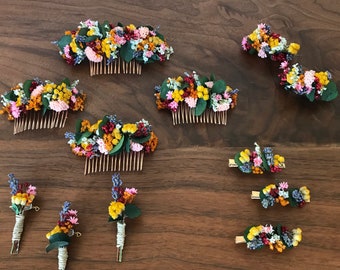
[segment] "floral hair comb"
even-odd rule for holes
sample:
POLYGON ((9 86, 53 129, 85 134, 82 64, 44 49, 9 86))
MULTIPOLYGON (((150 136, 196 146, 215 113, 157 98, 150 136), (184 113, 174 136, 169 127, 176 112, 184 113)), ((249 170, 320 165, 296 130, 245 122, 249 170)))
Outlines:
POLYGON ((280 84, 284 87, 285 90, 290 91, 298 95, 306 96, 310 102, 321 100, 326 101, 330 101, 334 99, 338 96, 338 91, 335 82, 331 81, 332 77, 330 71, 318 72, 311 70, 303 71, 302 67, 298 62, 290 67, 287 61, 281 63, 280 67, 283 71, 279 76, 281 80, 280 84))
POLYGON ((37 193, 36 191, 36 187, 31 185, 27 183, 19 184, 19 180, 15 178, 14 174, 10 172, 8 181, 11 189, 11 204, 10 208, 14 211, 16 219, 15 224, 12 235, 12 245, 11 249, 10 254, 19 254, 19 247, 22 233, 24 229, 24 221, 25 217, 24 213, 29 210, 34 209, 39 212, 39 206, 33 206, 32 203, 37 193))
POLYGON ((86 95, 80 92, 76 87, 78 80, 71 83, 67 77, 61 83, 57 84, 47 80, 43 81, 35 77, 33 80, 27 80, 23 83, 20 83, 1 96, 1 101, 4 107, 0 111, 1 114, 6 113, 8 114, 8 120, 14 120, 14 134, 28 130, 55 128, 60 128, 64 127, 68 114, 68 110, 77 111, 82 111, 84 108, 84 102, 86 98, 86 95))
POLYGON ((191 74, 185 72, 184 77, 180 76, 171 78, 164 80, 161 86, 155 86, 155 97, 158 110, 165 109, 171 110, 172 114, 173 125, 184 123, 196 123, 227 124, 227 111, 234 108, 237 103, 238 89, 233 89, 222 80, 216 80, 213 74, 210 78, 203 76, 199 76, 195 71, 191 74))
POLYGON ((46 234, 46 238, 49 240, 49 244, 46 248, 46 253, 53 249, 58 248, 58 270, 65 270, 67 265, 68 253, 67 247, 70 242, 70 238, 75 234, 77 238, 81 236, 81 232, 75 232, 73 227, 78 224, 78 219, 76 210, 69 209, 71 202, 65 201, 59 215, 59 219, 56 226, 50 232, 46 234))
POLYGON ((283 168, 285 168, 285 161, 284 157, 277 154, 274 155, 271 147, 265 147, 262 151, 259 145, 255 141, 255 150, 251 152, 248 148, 240 152, 235 155, 234 159, 229 159, 229 167, 237 167, 244 173, 263 174, 263 172, 268 171, 273 173, 282 171, 283 168))
POLYGON ((86 156, 84 174, 109 171, 141 171, 143 167, 143 163, 144 153, 150 153, 156 150, 158 139, 148 121, 143 119, 135 123, 128 123, 124 124, 113 115, 107 115, 95 123, 91 125, 89 121, 81 119, 77 121, 75 133, 69 132, 65 132, 65 138, 69 139, 68 143, 71 147, 74 154, 78 156, 86 156))
POLYGON ((117 261, 122 262, 122 257, 125 239, 125 226, 126 228, 125 218, 129 218, 132 219, 140 216, 141 212, 139 208, 132 203, 132 202, 137 194, 137 189, 133 188, 122 188, 122 182, 118 173, 112 175, 113 188, 112 186, 112 196, 113 200, 110 204, 108 208, 109 216, 109 222, 116 221, 117 223, 117 236, 116 240, 117 254, 117 261))
POLYGON ((68 64, 75 65, 80 64, 86 57, 90 63, 90 76, 101 74, 141 74, 142 69, 142 65, 159 61, 160 62, 168 60, 174 49, 166 43, 163 35, 158 32, 158 30, 150 26, 136 26, 132 24, 124 26, 120 23, 114 25, 106 21, 102 23, 88 19, 84 22, 81 22, 77 29, 73 31, 65 31, 65 33, 59 40, 55 42, 59 48, 59 54, 65 59, 68 64))
POLYGON ((278 184, 270 184, 265 187, 260 191, 252 191, 251 199, 256 199, 260 200, 263 207, 267 208, 270 206, 274 206, 275 203, 279 203, 282 207, 283 206, 289 205, 293 207, 303 207, 305 204, 310 202, 310 190, 305 186, 298 188, 290 188, 287 182, 281 182, 278 184))
POLYGON ((274 227, 271 225, 267 225, 251 226, 246 229, 243 236, 236 236, 235 241, 236 244, 242 243, 246 243, 248 249, 254 250, 262 248, 264 246, 268 246, 272 250, 277 250, 280 254, 287 248, 289 249, 298 246, 302 239, 302 231, 299 227, 290 231, 288 228, 279 224, 274 227))
POLYGON ((264 23, 260 23, 257 27, 252 33, 242 38, 242 49, 250 54, 256 54, 261 58, 269 58, 274 61, 279 61, 279 62, 292 60, 294 55, 296 55, 300 48, 300 45, 296 43, 292 43, 288 44, 287 39, 276 33, 272 33, 270 26, 264 23))

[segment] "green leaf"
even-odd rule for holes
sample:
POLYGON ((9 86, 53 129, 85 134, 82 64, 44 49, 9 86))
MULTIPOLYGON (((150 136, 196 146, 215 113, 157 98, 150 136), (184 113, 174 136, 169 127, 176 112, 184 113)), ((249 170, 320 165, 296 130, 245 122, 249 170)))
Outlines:
POLYGON ((77 119, 76 124, 75 132, 78 133, 81 131, 81 126, 82 128, 81 122, 82 124, 83 119, 77 119))
POLYGON ((197 103, 195 109, 195 114, 196 116, 200 116, 205 110, 207 106, 207 101, 203 100, 205 99, 199 98, 197 101, 197 103))
POLYGON ((158 37, 162 40, 164 41, 164 36, 161 34, 157 32, 156 35, 158 37))
POLYGON ((293 198, 292 193, 294 190, 298 190, 299 192, 299 189, 297 188, 288 188, 289 197, 288 199, 290 206, 295 207, 299 206, 298 205, 297 201, 293 198))
POLYGON ((120 49, 120 55, 125 62, 130 62, 133 58, 134 51, 131 47, 131 44, 128 40, 120 49))
POLYGON ((204 76, 203 76, 199 78, 199 82, 200 82, 202 86, 205 86, 205 82, 208 82, 209 81, 208 77, 204 76))
POLYGON ((111 151, 110 150, 109 155, 113 155, 118 154, 122 147, 124 143, 125 139, 124 140, 125 136, 122 136, 121 140, 119 141, 117 145, 115 145, 111 151))
POLYGON ((107 20, 105 21, 101 24, 99 24, 99 28, 101 32, 102 36, 103 34, 103 39, 107 37, 107 34, 105 34, 111 30, 111 28, 109 23, 107 20))
POLYGON ((71 85, 69 78, 64 78, 61 83, 65 83, 68 87, 69 86, 71 85))
POLYGON ((97 39, 99 39, 99 36, 95 35, 87 37, 84 39, 85 44, 86 43, 91 42, 97 39))
POLYGON ((146 142, 150 139, 151 135, 151 134, 150 132, 147 136, 143 137, 136 137, 138 138, 134 137, 131 137, 131 140, 134 142, 139 143, 141 144, 146 142))
POLYGON ((17 216, 20 212, 20 211, 16 204, 13 203, 11 207, 11 208, 15 213, 17 216))
POLYGON ((161 86, 160 94, 160 98, 163 100, 166 100, 166 96, 167 94, 170 90, 167 85, 167 80, 164 80, 161 86))
POLYGON ((234 160, 238 167, 240 167, 244 164, 239 160, 241 155, 240 156, 240 152, 239 152, 235 154, 234 160))
POLYGON ((130 151, 130 146, 131 142, 130 144, 130 140, 131 139, 127 138, 125 140, 125 150, 128 154, 130 151))
POLYGON ((216 75, 212 74, 210 76, 210 81, 215 81, 216 79, 215 80, 215 76, 216 75))
POLYGON ((23 84, 23 90, 25 94, 26 98, 28 98, 29 99, 31 95, 30 90, 29 90, 32 84, 33 80, 26 80, 23 84))
POLYGON ((267 162, 267 159, 266 159, 264 154, 262 153, 261 152, 261 156, 260 156, 262 160, 263 161, 261 165, 263 166, 266 171, 270 171, 270 168, 267 162))
POLYGON ((70 44, 72 40, 72 39, 71 35, 65 35, 59 39, 57 43, 58 48, 59 46, 60 51, 64 51, 64 48, 65 46, 70 44))
POLYGON ((135 218, 141 215, 141 211, 138 207, 133 204, 129 204, 125 205, 125 211, 124 209, 125 215, 131 219, 135 218))
POLYGON ((92 134, 92 132, 88 131, 81 133, 76 133, 81 135, 76 137, 78 138, 77 139, 76 142, 78 145, 81 144, 82 138, 87 138, 91 136, 92 134))
POLYGON ((98 126, 98 132, 100 137, 102 138, 104 134, 104 130, 103 132, 102 128, 105 124, 106 125, 109 120, 110 119, 106 116, 104 116, 102 120, 98 126))
POLYGON ((46 112, 49 108, 49 100, 43 95, 42 99, 42 103, 43 107, 42 109, 42 113, 44 116, 46 112))
POLYGON ((10 91, 8 92, 3 95, 5 99, 13 101, 16 101, 18 97, 18 95, 17 97, 14 93, 14 91, 10 91))
POLYGON ((225 92, 226 88, 226 84, 225 81, 221 80, 216 80, 218 81, 215 81, 213 86, 211 90, 212 93, 220 94, 225 92))
POLYGON ((84 27, 80 29, 78 33, 79 36, 87 36, 87 31, 88 33, 89 29, 88 27, 84 27))
POLYGON ((309 100, 309 101, 313 102, 314 100, 315 90, 313 90, 308 94, 306 94, 306 96, 309 100))
POLYGON ((46 247, 46 252, 48 252, 55 248, 63 247, 69 245, 70 239, 70 238, 67 234, 63 233, 58 233, 51 235, 49 239, 50 244, 46 247))
POLYGON ((334 99, 338 96, 338 91, 335 82, 331 81, 332 82, 329 82, 325 91, 323 91, 321 98, 321 100, 326 101, 330 101, 334 99))
POLYGON ((252 225, 248 227, 247 227, 244 232, 243 234, 244 238, 246 241, 247 242, 251 241, 247 238, 247 237, 251 228, 255 226, 256 225, 252 225))

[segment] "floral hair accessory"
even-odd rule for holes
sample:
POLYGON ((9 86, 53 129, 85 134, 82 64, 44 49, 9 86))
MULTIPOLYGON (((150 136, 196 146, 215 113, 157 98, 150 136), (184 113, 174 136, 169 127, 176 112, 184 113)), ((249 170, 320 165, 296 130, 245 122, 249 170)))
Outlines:
POLYGON ((117 223, 117 236, 116 240, 117 254, 117 261, 122 262, 122 257, 125 239, 125 226, 126 228, 125 218, 129 218, 132 219, 140 216, 141 212, 139 208, 132 203, 134 199, 137 194, 137 189, 133 188, 122 188, 122 182, 118 173, 112 175, 113 188, 112 186, 112 196, 113 200, 110 204, 108 208, 109 218, 109 222, 116 221, 117 223))
POLYGON ((257 54, 261 58, 269 58, 274 61, 278 61, 280 62, 293 60, 293 56, 297 54, 300 48, 300 45, 296 43, 292 43, 288 44, 287 40, 279 34, 271 32, 271 27, 264 23, 260 23, 257 27, 252 33, 242 38, 242 49, 250 54, 257 54))
POLYGON ((49 244, 46 248, 46 253, 53 249, 58 248, 58 270, 65 270, 67 262, 68 256, 68 252, 67 247, 70 242, 70 238, 74 235, 80 237, 82 233, 74 231, 73 227, 78 224, 78 220, 77 211, 69 208, 72 203, 65 201, 59 215, 59 219, 56 226, 50 232, 46 234, 46 238, 49 240, 49 244))
POLYGON ((281 63, 280 67, 283 71, 279 76, 281 80, 280 84, 284 87, 285 90, 290 91, 298 95, 306 96, 311 102, 321 100, 326 101, 330 101, 334 99, 338 96, 338 91, 335 82, 331 81, 332 77, 330 72, 326 71, 322 72, 318 72, 311 70, 303 71, 302 67, 298 62, 290 67, 286 61, 281 63))
POLYGON ((120 23, 115 25, 106 21, 102 23, 88 19, 84 22, 81 22, 77 29, 73 31, 65 31, 65 33, 56 43, 59 49, 59 54, 65 59, 68 64, 75 65, 80 64, 86 57, 90 63, 90 76, 101 74, 117 74, 121 73, 130 74, 141 74, 141 65, 156 62, 162 62, 168 60, 170 56, 173 52, 173 48, 167 44, 163 35, 158 32, 158 28, 154 28, 150 26, 137 26, 130 24, 125 26, 120 23))
POLYGON ((235 155, 234 159, 229 159, 229 167, 237 167, 244 173, 263 174, 263 172, 268 171, 273 173, 282 171, 283 168, 285 168, 285 161, 284 157, 277 154, 274 155, 271 147, 265 147, 262 151, 259 145, 255 141, 255 150, 251 152, 248 148, 240 152, 235 155))
POLYGON ((272 250, 277 250, 280 254, 287 248, 289 249, 298 246, 302 239, 302 231, 299 227, 290 231, 288 228, 279 224, 278 226, 267 225, 251 226, 246 229, 243 236, 236 236, 235 241, 236 244, 241 243, 246 243, 248 249, 255 250, 267 246, 272 250))
POLYGON ((68 143, 71 147, 73 153, 78 156, 86 156, 84 175, 91 173, 109 171, 142 171, 144 154, 154 152, 158 144, 158 138, 152 130, 152 127, 147 120, 143 119, 134 123, 127 123, 123 124, 122 121, 118 120, 115 115, 107 115, 92 125, 88 120, 81 119, 77 121, 75 133, 69 132, 65 132, 65 138, 69 139, 68 143))
POLYGON ((11 204, 10 208, 12 209, 15 214, 15 225, 13 229, 12 238, 12 245, 11 249, 10 254, 19 254, 19 246, 21 238, 22 233, 24 229, 24 221, 25 217, 24 213, 29 210, 34 209, 39 212, 39 207, 32 205, 34 199, 37 193, 36 191, 36 187, 31 185, 27 183, 20 184, 18 179, 14 175, 14 174, 10 172, 8 181, 11 189, 11 204))
POLYGON ((310 202, 310 190, 305 186, 298 188, 290 188, 287 182, 281 182, 278 184, 271 184, 266 186, 260 191, 252 191, 251 199, 260 199, 261 203, 264 208, 268 208, 270 206, 274 206, 275 203, 279 203, 282 207, 283 206, 289 205, 293 207, 303 207, 305 204, 310 202))
POLYGON ((185 72, 184 77, 180 76, 167 79, 163 81, 162 85, 155 87, 155 94, 157 109, 166 109, 172 112, 173 125, 184 123, 209 123, 226 125, 227 121, 227 111, 234 108, 237 104, 238 89, 233 89, 222 80, 216 80, 214 75, 211 75, 210 78, 203 76, 199 76, 194 70, 192 74, 185 72))
POLYGON ((54 128, 60 128, 64 127, 67 118, 68 110, 77 111, 82 111, 84 108, 84 104, 86 97, 86 95, 79 91, 76 87, 79 81, 70 82, 68 78, 65 78, 61 83, 57 84, 47 80, 43 81, 35 77, 33 80, 27 80, 23 83, 19 83, 9 91, 0 96, 3 107, 0 111, 0 114, 8 113, 8 120, 14 120, 14 134, 27 130, 54 128))

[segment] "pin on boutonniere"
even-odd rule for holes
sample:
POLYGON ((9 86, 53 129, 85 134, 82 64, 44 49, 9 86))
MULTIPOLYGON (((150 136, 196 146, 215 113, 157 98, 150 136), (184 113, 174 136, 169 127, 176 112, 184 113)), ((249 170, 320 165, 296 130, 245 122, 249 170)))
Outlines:
POLYGON ((15 225, 13 229, 12 238, 12 246, 9 254, 19 254, 19 246, 21 238, 24 228, 24 223, 25 217, 24 212, 33 209, 38 212, 40 208, 32 205, 34 199, 37 193, 36 187, 31 185, 32 184, 26 183, 20 184, 18 179, 14 175, 14 174, 10 172, 8 181, 11 189, 11 204, 10 208, 12 209, 15 214, 15 225))
POLYGON ((83 60, 88 59, 90 66, 90 76, 101 74, 136 74, 140 75, 142 71, 142 64, 146 64, 156 62, 162 62, 169 60, 170 56, 173 52, 173 48, 168 45, 163 35, 159 33, 158 29, 150 26, 136 26, 132 24, 126 25, 119 23, 115 25, 106 21, 102 23, 89 19, 80 23, 76 30, 70 31, 65 31, 64 35, 57 41, 53 42, 59 47, 59 53, 68 64, 73 65, 80 64, 83 60))
POLYGON ((260 146, 255 142, 255 150, 253 151, 246 149, 240 152, 235 155, 234 159, 229 159, 229 167, 237 167, 244 173, 262 174, 267 171, 274 173, 282 171, 283 168, 285 168, 285 158, 278 154, 274 155, 271 147, 265 147, 262 151, 260 146))
POLYGON ((280 204, 281 206, 285 206, 289 205, 293 207, 303 207, 305 204, 310 202, 310 190, 305 186, 298 188, 293 188, 289 186, 287 182, 281 182, 278 184, 270 184, 265 187, 259 191, 252 191, 251 195, 251 199, 256 199, 260 200, 263 207, 267 208, 274 205, 276 203, 280 204))
POLYGON ((270 250, 277 251, 281 254, 286 248, 290 249, 294 247, 298 246, 302 239, 302 229, 298 228, 291 230, 288 229, 288 227, 278 224, 277 226, 273 226, 269 224, 265 224, 267 225, 250 226, 245 230, 243 236, 235 236, 235 244, 246 243, 248 249, 253 250, 259 249, 265 246, 269 246, 270 250))
POLYGON ((46 253, 53 249, 58 248, 58 270, 65 270, 67 265, 68 253, 67 247, 70 243, 70 240, 73 235, 76 235, 76 237, 80 237, 82 233, 74 231, 74 226, 78 224, 78 215, 77 217, 78 211, 70 209, 71 202, 65 201, 59 215, 59 219, 56 226, 50 232, 46 234, 46 238, 49 240, 49 244, 46 248, 46 253))
POLYGON ((57 84, 48 80, 43 81, 38 78, 35 78, 18 84, 10 90, 1 95, 1 102, 4 107, 0 110, 0 114, 8 113, 8 120, 14 120, 14 134, 28 130, 59 128, 64 127, 68 115, 68 111, 83 111, 86 95, 79 91, 76 87, 79 81, 77 80, 71 83, 68 77, 58 84, 57 84))
POLYGON ((173 125, 184 123, 201 123, 218 124, 227 125, 227 111, 234 108, 237 105, 238 89, 233 89, 222 80, 216 80, 213 74, 210 77, 202 76, 193 71, 192 74, 185 72, 183 77, 179 76, 164 80, 162 84, 155 87, 155 95, 157 108, 158 110, 165 109, 170 110, 172 114, 173 125))
POLYGON ((112 175, 113 188, 112 186, 112 196, 113 200, 110 204, 108 208, 109 218, 110 223, 114 221, 117 223, 117 235, 116 239, 117 255, 117 261, 122 262, 124 244, 125 240, 125 228, 126 226, 125 219, 128 218, 132 219, 140 216, 141 212, 139 208, 132 203, 134 199, 137 194, 137 189, 133 188, 122 188, 122 181, 119 174, 116 173, 112 175))

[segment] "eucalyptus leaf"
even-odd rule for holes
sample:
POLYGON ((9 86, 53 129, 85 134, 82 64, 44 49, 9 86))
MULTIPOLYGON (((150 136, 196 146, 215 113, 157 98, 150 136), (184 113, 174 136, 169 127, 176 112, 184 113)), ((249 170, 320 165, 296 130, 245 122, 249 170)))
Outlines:
POLYGON ((167 94, 170 90, 167 85, 167 80, 164 80, 161 86, 160 97, 162 100, 166 100, 166 96, 167 94))
POLYGON ((111 151, 110 150, 109 155, 113 155, 118 154, 120 150, 121 150, 125 140, 125 136, 122 136, 120 141, 119 141, 117 145, 115 145, 111 151))
POLYGON ((321 98, 324 101, 330 101, 334 99, 338 96, 338 91, 335 82, 331 81, 332 82, 329 82, 325 91, 323 91, 321 98))
POLYGON ((81 131, 82 124, 81 126, 81 124, 83 120, 81 119, 77 119, 76 123, 75 127, 76 126, 75 132, 78 133, 81 131))
POLYGON ((315 90, 313 90, 308 94, 306 94, 306 98, 307 97, 309 101, 313 102, 315 97, 315 90))
POLYGON ((216 81, 215 81, 211 90, 212 93, 221 94, 225 92, 226 88, 226 82, 222 80, 218 80, 216 81))
POLYGON ((207 106, 207 101, 203 100, 205 99, 199 98, 197 101, 195 109, 195 115, 198 116, 202 115, 205 110, 207 106))
POLYGON ((60 38, 57 42, 57 46, 59 47, 60 51, 64 51, 65 46, 70 44, 72 40, 72 39, 71 35, 64 35, 64 36, 60 38))
POLYGON ((120 55, 125 62, 129 62, 133 59, 134 55, 134 51, 131 47, 131 44, 128 40, 120 49, 120 55))
POLYGON ((71 84, 69 78, 64 78, 62 81, 62 83, 64 83, 68 86, 72 85, 71 84))
POLYGON ((131 140, 134 142, 139 143, 141 144, 146 142, 150 139, 151 135, 151 134, 150 132, 147 136, 143 137, 132 137, 131 135, 131 140))
POLYGON ((29 90, 32 84, 33 80, 26 80, 23 84, 23 90, 25 94, 26 98, 28 98, 29 99, 31 95, 30 90, 29 90))
POLYGON ((125 215, 131 219, 135 218, 141 215, 141 211, 138 207, 133 204, 128 204, 126 205, 125 206, 125 215))

